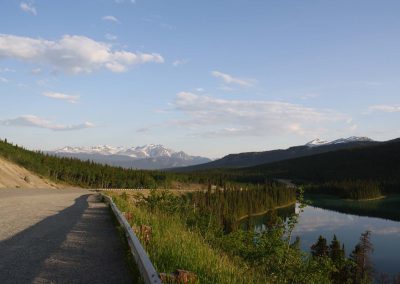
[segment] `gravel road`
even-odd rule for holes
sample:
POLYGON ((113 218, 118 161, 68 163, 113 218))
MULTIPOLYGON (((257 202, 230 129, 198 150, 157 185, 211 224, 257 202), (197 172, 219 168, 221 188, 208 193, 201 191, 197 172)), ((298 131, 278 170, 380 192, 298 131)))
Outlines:
POLYGON ((4 284, 11 283, 133 283, 133 279, 129 273, 123 255, 123 250, 107 206, 99 201, 99 197, 91 192, 82 190, 53 189, 49 190, 29 189, 0 189, 0 283, 4 284))

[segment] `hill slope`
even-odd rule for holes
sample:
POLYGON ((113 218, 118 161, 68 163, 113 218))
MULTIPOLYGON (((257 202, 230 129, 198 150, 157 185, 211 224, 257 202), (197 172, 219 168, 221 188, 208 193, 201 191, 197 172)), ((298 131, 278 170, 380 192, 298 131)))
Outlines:
POLYGON ((0 188, 62 188, 66 186, 62 185, 56 184, 46 179, 41 178, 24 168, 4 159, 5 158, 0 157, 0 188))
MULTIPOLYGON (((400 139, 396 139, 367 147, 359 147, 320 154, 311 156, 288 160, 242 169, 240 171, 242 173, 255 176, 288 178, 312 181, 344 180, 349 179, 377 180, 385 183, 389 183, 395 186, 400 185, 400 139)), ((235 172, 239 174, 239 169, 235 172)))
POLYGON ((147 188, 166 187, 170 186, 171 182, 176 179, 175 174, 168 174, 158 171, 135 170, 120 168, 97 164, 89 161, 82 161, 78 159, 52 156, 38 151, 36 152, 28 150, 0 139, 0 156, 39 175, 59 183, 68 183, 79 187, 96 188, 147 188))
POLYGON ((346 139, 340 139, 330 142, 321 143, 321 140, 316 140, 310 142, 305 145, 291 147, 287 149, 283 149, 260 152, 251 152, 228 155, 218 160, 203 164, 182 168, 173 169, 174 171, 183 172, 189 172, 201 170, 217 169, 242 168, 248 167, 280 161, 313 155, 350 148, 374 145, 380 143, 364 137, 351 137, 346 139), (320 142, 316 145, 315 141, 320 142))

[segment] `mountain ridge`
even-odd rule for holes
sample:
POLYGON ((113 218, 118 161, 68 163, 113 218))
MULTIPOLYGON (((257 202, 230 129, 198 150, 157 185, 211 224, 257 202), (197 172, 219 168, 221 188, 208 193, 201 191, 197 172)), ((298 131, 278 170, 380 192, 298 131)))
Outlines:
POLYGON ((280 149, 257 152, 247 152, 227 155, 222 158, 207 163, 181 168, 176 168, 172 171, 183 172, 192 172, 192 171, 229 168, 243 168, 276 162, 284 160, 296 158, 318 154, 347 148, 367 146, 380 143, 382 142, 375 141, 367 137, 357 137, 354 136, 346 138, 342 138, 331 141, 327 141, 319 139, 315 139, 303 145, 293 146, 286 149, 280 149))
POLYGON ((50 154, 63 157, 77 158, 83 160, 90 160, 98 163, 127 168, 150 169, 162 169, 195 165, 212 161, 209 158, 197 156, 192 156, 182 151, 176 151, 159 144, 147 144, 147 145, 132 147, 117 147, 108 145, 104 145, 84 147, 75 147, 67 146, 53 151, 49 151, 50 154))

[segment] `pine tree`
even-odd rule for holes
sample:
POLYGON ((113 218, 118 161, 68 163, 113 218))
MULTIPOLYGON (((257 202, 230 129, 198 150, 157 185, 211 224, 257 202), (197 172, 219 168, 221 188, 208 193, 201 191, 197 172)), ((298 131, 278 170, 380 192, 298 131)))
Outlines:
POLYGON ((371 258, 370 260, 370 255, 373 251, 373 246, 370 240, 371 232, 367 231, 361 235, 359 243, 356 246, 350 257, 354 261, 356 265, 354 272, 354 283, 362 283, 370 281, 372 277, 373 268, 371 258))
POLYGON ((319 236, 318 241, 314 244, 311 247, 311 252, 313 257, 325 257, 329 256, 329 248, 327 244, 327 240, 322 236, 319 236))
POLYGON ((340 242, 338 240, 335 234, 334 236, 329 248, 330 248, 329 255, 336 267, 339 268, 341 267, 343 263, 345 258, 345 254, 344 247, 341 248, 340 242))

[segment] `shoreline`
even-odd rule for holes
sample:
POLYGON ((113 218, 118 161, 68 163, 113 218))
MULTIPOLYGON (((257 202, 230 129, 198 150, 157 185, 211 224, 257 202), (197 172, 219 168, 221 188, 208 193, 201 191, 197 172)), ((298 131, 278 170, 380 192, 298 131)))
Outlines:
POLYGON ((383 195, 380 196, 372 198, 362 199, 355 200, 349 199, 347 200, 356 201, 371 201, 384 199, 387 197, 383 195))
POLYGON ((247 218, 254 217, 266 214, 268 211, 272 210, 279 209, 291 206, 292 205, 296 204, 297 200, 290 203, 282 205, 262 211, 257 213, 245 215, 240 217, 237 220, 236 218, 236 222, 239 222, 247 218))

